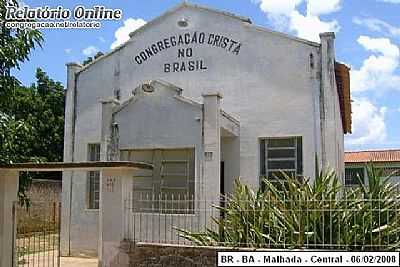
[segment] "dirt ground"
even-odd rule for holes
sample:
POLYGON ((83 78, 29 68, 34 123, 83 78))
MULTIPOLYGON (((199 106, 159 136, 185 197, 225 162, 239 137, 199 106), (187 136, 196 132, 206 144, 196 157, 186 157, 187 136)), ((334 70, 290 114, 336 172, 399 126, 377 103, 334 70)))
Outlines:
POLYGON ((72 257, 61 257, 61 267, 96 267, 98 266, 98 262, 97 259, 80 258, 72 257))
MULTIPOLYGON (((24 255, 26 256, 20 259, 18 266, 41 266, 50 267, 57 266, 57 258, 56 251, 53 255, 53 252, 42 252, 29 255, 24 255)), ((98 262, 97 258, 89 258, 67 257, 60 257, 60 263, 61 267, 98 267, 98 262)))

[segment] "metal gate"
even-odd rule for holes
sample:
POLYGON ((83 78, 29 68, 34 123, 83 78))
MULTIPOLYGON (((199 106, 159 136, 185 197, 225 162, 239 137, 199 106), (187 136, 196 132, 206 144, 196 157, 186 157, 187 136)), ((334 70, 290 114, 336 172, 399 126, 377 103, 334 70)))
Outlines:
POLYGON ((51 267, 60 266, 60 222, 61 202, 31 202, 29 208, 22 207, 16 202, 13 207, 14 235, 14 266, 45 267, 51 267))

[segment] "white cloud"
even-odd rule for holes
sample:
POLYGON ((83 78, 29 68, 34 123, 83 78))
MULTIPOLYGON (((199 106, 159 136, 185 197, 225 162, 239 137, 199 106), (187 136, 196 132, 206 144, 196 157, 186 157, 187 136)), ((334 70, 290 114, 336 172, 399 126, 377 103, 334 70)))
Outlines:
POLYGON ((315 0, 308 0, 307 9, 307 14, 308 14, 312 16, 318 16, 320 15, 332 13, 339 10, 341 6, 340 5, 341 0, 331 0, 327 1, 315 0))
POLYGON ((101 43, 105 43, 106 42, 105 38, 104 38, 101 36, 98 37, 98 38, 101 43))
POLYGON ((129 18, 128 18, 128 19, 124 21, 124 25, 117 29, 114 35, 115 36, 115 40, 111 45, 111 49, 113 49, 129 40, 129 33, 130 33, 143 26, 147 22, 140 18, 139 19, 129 18))
POLYGON ((368 51, 369 51, 373 54, 366 59, 365 59, 360 69, 355 69, 351 71, 351 76, 352 92, 360 92, 370 90, 396 89, 400 89, 400 76, 395 73, 399 65, 400 53, 400 49, 387 38, 373 38, 366 36, 360 36, 357 41, 361 45, 368 51))
POLYGON ((340 26, 336 20, 330 21, 325 22, 320 20, 318 16, 310 15, 305 16, 296 11, 294 11, 291 16, 289 28, 297 33, 298 36, 305 39, 317 42, 320 40, 319 33, 326 32, 337 32, 340 30, 340 26))
POLYGON ((82 51, 85 56, 91 56, 95 54, 95 53, 99 51, 100 50, 96 47, 94 46, 90 46, 88 47, 87 47, 82 51))
POLYGON ((346 137, 346 145, 361 145, 373 143, 379 143, 383 142, 387 138, 387 134, 385 122, 385 115, 387 108, 385 107, 381 107, 379 108, 367 99, 363 98, 359 99, 354 99, 354 102, 352 104, 352 118, 353 122, 352 125, 353 131, 352 135, 346 137))
POLYGON ((304 0, 259 0, 260 8, 263 12, 268 13, 271 15, 281 15, 290 16, 291 14, 296 8, 304 0))
POLYGON ((23 7, 31 7, 23 1, 22 0, 18 0, 20 1, 17 1, 18 7, 22 8, 23 7))
POLYGON ((70 54, 72 51, 72 49, 71 48, 68 48, 64 49, 64 51, 66 54, 70 54))
POLYGON ((356 17, 354 18, 353 19, 353 23, 363 26, 367 27, 369 30, 383 33, 390 36, 396 37, 400 37, 400 27, 396 27, 382 20, 375 18, 362 18, 356 17))
POLYGON ((296 33, 299 37, 317 42, 320 40, 319 35, 322 32, 336 32, 340 30, 340 26, 336 20, 324 21, 320 19, 319 15, 328 14, 336 11, 340 9, 341 0, 331 0, 327 1, 315 0, 260 0, 255 3, 259 4, 260 8, 269 18, 277 29, 282 31, 287 29, 296 33), (298 10, 299 5, 306 2, 307 10, 305 15, 301 14, 298 10))
POLYGON ((392 3, 396 4, 400 4, 400 0, 377 0, 380 2, 392 3))

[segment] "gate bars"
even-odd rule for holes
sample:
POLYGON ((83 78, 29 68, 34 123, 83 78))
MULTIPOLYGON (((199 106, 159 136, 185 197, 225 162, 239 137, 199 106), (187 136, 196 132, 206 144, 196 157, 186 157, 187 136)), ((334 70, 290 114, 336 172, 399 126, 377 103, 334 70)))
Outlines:
POLYGON ((51 267, 60 266, 60 227, 61 203, 57 201, 55 202, 31 202, 29 207, 23 207, 16 201, 13 206, 14 236, 14 266, 43 267, 51 267))

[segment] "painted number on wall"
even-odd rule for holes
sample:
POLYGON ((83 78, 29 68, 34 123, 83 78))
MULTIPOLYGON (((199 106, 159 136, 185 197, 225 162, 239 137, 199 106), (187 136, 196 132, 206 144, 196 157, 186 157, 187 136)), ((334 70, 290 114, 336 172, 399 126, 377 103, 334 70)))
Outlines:
POLYGON ((115 178, 109 177, 108 177, 106 181, 106 188, 107 192, 114 192, 115 178))

